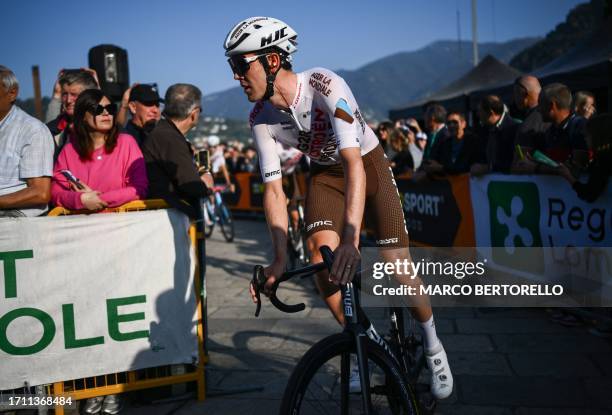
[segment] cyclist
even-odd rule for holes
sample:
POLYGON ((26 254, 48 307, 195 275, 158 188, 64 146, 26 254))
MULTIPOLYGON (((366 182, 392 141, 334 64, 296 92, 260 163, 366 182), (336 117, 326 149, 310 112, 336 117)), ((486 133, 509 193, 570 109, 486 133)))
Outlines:
MULTIPOLYGON (((326 244, 335 250, 335 259, 330 273, 318 274, 316 282, 328 306, 339 323, 344 324, 339 286, 351 280, 361 257, 358 250, 360 230, 365 206, 372 211, 376 226, 377 242, 382 255, 401 252, 404 258, 410 259, 408 234, 396 185, 388 163, 374 133, 366 123, 351 91, 343 79, 327 69, 315 68, 299 73, 292 72, 292 55, 297 49, 297 33, 288 25, 277 19, 266 17, 253 17, 235 24, 225 39, 224 46, 235 80, 239 81, 248 100, 255 103, 250 116, 251 129, 258 151, 264 186, 264 209, 273 242, 274 260, 265 270, 267 291, 285 270, 287 229, 286 198, 282 190, 280 161, 276 148, 276 141, 294 147, 306 154, 311 159, 311 175, 306 203, 305 221, 312 262, 321 262, 319 247, 326 244)), ((422 328, 427 362, 432 374, 431 381, 432 394, 440 400, 452 394, 453 380, 445 351, 436 333, 428 297, 419 297, 412 305, 412 313, 422 328)), ((255 292, 251 285, 250 290, 255 302, 255 292)), ((417 277, 412 283, 421 283, 417 277)))
POLYGON ((227 167, 224 155, 224 150, 221 144, 218 136, 213 135, 208 137, 208 142, 210 157, 211 172, 216 182, 217 181, 223 180, 232 193, 235 191, 235 187, 230 178, 229 171, 227 167))

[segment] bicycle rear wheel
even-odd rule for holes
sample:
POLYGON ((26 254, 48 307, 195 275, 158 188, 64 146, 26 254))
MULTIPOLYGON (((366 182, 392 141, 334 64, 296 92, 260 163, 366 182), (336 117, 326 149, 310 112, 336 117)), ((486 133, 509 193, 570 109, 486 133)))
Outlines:
MULTIPOLYGON (((363 413, 361 393, 348 394, 348 384, 342 382, 347 380, 349 367, 350 355, 355 356, 354 337, 349 333, 341 333, 327 337, 316 344, 302 357, 291 376, 284 394, 279 413, 296 415, 315 414, 359 414, 363 413)), ((373 413, 378 415, 389 414, 414 415, 418 414, 416 398, 412 389, 404 380, 398 365, 383 348, 368 340, 366 344, 368 359, 371 395, 373 413)))
POLYGON ((234 238, 235 231, 234 230, 234 223, 232 214, 230 210, 223 202, 219 207, 219 224, 223 235, 227 242, 232 242, 234 238))

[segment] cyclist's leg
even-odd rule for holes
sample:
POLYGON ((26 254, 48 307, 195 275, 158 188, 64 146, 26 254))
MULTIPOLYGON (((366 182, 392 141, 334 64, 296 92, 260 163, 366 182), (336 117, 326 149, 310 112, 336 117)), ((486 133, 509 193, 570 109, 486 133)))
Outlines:
MULTIPOLYGON (((406 260, 411 261, 409 249, 409 239, 400 198, 394 178, 388 162, 380 145, 364 157, 364 167, 366 171, 366 204, 371 222, 375 225, 376 244, 379 249, 379 254, 385 262, 390 262, 394 263, 398 260, 402 261, 406 260)), ((426 322, 431 318, 432 312, 429 298, 425 296, 411 296, 409 304, 412 308, 412 315, 420 322, 426 322)), ((404 275, 394 275, 398 282, 407 285, 420 286, 422 282, 418 276, 405 277, 404 275)))
MULTIPOLYGON (((376 226, 377 244, 381 256, 384 262, 411 261, 408 234, 398 191, 392 172, 381 148, 378 147, 364 157, 364 163, 367 181, 366 188, 366 200, 376 226)), ((431 372, 431 389, 434 396, 439 399, 448 397, 451 393, 453 388, 453 379, 445 351, 436 333, 431 305, 427 295, 406 297, 407 302, 411 307, 412 316, 420 323, 423 334, 426 358, 431 372)), ((400 284, 418 287, 423 283, 417 275, 393 275, 400 284)))
MULTIPOLYGON (((344 208, 344 195, 337 187, 343 188, 344 184, 343 178, 337 174, 326 174, 327 170, 311 177, 306 203, 305 216, 305 224, 307 236, 307 244, 312 256, 312 263, 322 262, 319 250, 320 246, 327 245, 334 251, 339 244, 339 233, 342 228, 344 208)), ((338 322, 343 325, 344 317, 341 305, 341 295, 338 287, 330 282, 327 270, 317 273, 316 283, 320 293, 338 322)))

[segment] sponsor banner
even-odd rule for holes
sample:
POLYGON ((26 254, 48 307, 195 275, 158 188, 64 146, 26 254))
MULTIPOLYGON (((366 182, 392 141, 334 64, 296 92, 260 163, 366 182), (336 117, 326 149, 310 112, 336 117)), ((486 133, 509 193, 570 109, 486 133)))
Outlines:
POLYGON ((471 180, 471 192, 476 220, 476 239, 481 255, 492 260, 492 265, 501 270, 523 275, 532 279, 561 279, 574 275, 586 275, 596 283, 612 277, 612 257, 608 248, 612 246, 612 182, 607 189, 593 204, 580 200, 567 182, 561 178, 553 176, 519 176, 491 175, 471 180), (533 249, 529 250, 531 257, 517 255, 524 248, 547 247, 552 248, 541 251, 533 249), (504 249, 491 249, 498 246, 504 249))
POLYGON ((197 359, 198 345, 196 331, 197 319, 194 286, 195 256, 188 235, 189 222, 185 216, 173 210, 32 218, 0 219, 0 374, 0 390, 22 387, 26 383, 35 385, 170 364, 192 363, 197 359))
POLYGON ((437 180, 428 180, 416 183, 410 179, 397 179, 398 190, 402 199, 405 218, 411 241, 421 245, 438 246, 474 246, 472 210, 469 194, 469 175, 460 175, 437 180))

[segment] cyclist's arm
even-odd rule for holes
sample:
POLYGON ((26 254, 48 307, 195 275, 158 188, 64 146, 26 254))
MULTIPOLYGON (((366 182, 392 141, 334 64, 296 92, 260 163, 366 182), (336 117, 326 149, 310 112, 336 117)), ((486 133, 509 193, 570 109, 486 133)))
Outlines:
POLYGON ((231 186, 232 185, 227 167, 227 166, 224 162, 220 167, 220 169, 222 173, 227 186, 231 186))
POLYGON ((270 134, 269 130, 266 124, 255 124, 252 128, 256 148, 258 153, 261 173, 264 184, 263 206, 273 245, 274 264, 278 265, 279 269, 284 267, 286 263, 286 249, 288 221, 286 207, 287 202, 282 187, 280 159, 276 150, 276 143, 274 139, 270 134))
POLYGON ((263 199, 263 203, 265 215, 273 245, 274 263, 284 268, 287 260, 286 255, 288 221, 287 210, 286 211, 287 200, 282 188, 282 180, 279 179, 265 183, 263 199))

